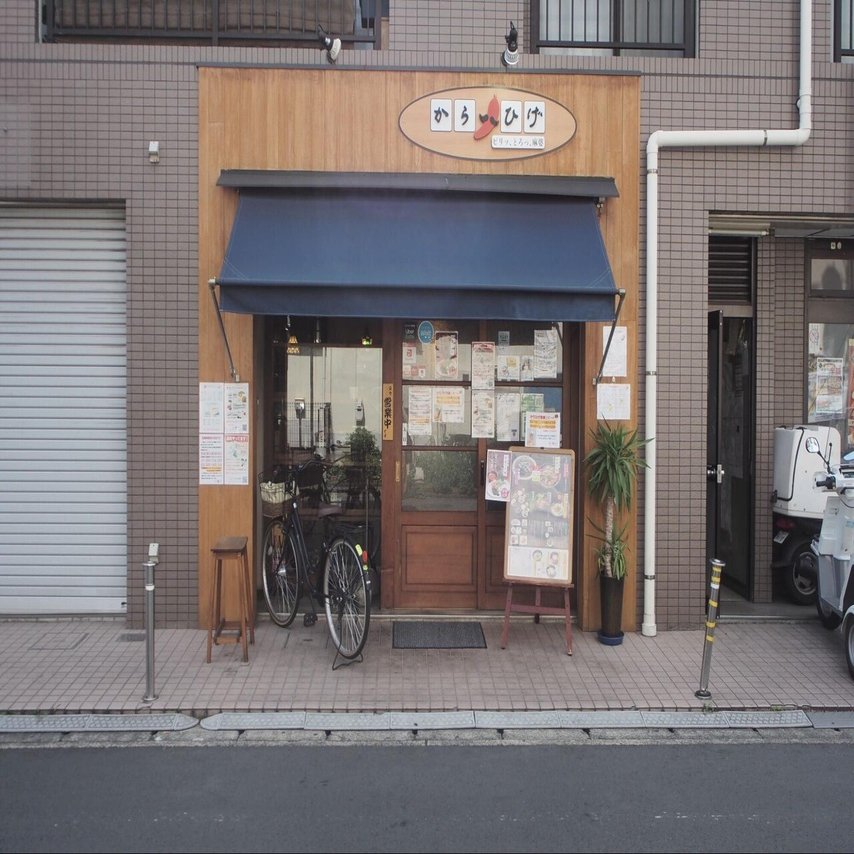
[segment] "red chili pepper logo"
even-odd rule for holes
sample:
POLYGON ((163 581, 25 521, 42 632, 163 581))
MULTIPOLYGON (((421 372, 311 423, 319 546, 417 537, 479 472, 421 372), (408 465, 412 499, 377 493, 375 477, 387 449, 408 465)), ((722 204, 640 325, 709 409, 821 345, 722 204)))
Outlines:
POLYGON ((487 113, 479 115, 480 125, 474 133, 474 139, 479 140, 489 136, 499 124, 499 112, 500 106, 497 97, 493 96, 488 105, 487 113))

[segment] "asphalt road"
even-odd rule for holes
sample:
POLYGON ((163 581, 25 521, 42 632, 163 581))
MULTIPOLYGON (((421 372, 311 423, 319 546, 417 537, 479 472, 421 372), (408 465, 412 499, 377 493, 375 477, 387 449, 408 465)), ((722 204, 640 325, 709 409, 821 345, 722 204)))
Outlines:
POLYGON ((182 852, 255 851, 381 852, 510 851, 851 851, 854 847, 851 772, 854 740, 778 743, 737 738, 731 741, 692 741, 633 744, 468 745, 463 741, 434 746, 363 744, 233 744, 195 747, 151 743, 141 746, 58 745, 0 749, 0 851, 182 852))

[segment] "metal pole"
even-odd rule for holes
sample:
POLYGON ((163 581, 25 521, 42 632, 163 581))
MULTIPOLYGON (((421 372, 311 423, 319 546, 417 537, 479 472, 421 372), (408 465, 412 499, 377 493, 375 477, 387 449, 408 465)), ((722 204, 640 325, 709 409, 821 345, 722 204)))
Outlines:
POLYGON ((154 576, 154 570, 158 560, 151 556, 143 565, 145 569, 145 623, 146 645, 146 693, 142 701, 148 703, 158 698, 154 688, 154 637, 155 633, 154 596, 155 591, 154 576))
POLYGON ((708 698, 712 696, 708 688, 709 675, 716 623, 721 574, 725 564, 717 559, 711 559, 711 584, 706 623, 705 622, 706 631, 701 671, 700 688, 695 692, 695 696, 702 698, 708 698))

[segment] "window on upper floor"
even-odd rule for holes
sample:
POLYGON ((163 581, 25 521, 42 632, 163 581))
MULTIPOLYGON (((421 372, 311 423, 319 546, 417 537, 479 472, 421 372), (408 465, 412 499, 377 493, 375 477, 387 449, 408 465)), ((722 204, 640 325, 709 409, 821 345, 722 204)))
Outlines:
POLYGON ((850 63, 854 61, 854 0, 834 0, 834 61, 850 63))
POLYGON ((696 0, 532 0, 532 32, 534 36, 533 49, 542 54, 562 54, 598 56, 664 56, 691 57, 695 56, 696 0))
POLYGON ((171 43, 297 47, 318 44, 318 26, 347 47, 370 49, 376 44, 380 29, 378 16, 388 16, 388 0, 234 0, 40 0, 42 38, 49 42, 171 43))

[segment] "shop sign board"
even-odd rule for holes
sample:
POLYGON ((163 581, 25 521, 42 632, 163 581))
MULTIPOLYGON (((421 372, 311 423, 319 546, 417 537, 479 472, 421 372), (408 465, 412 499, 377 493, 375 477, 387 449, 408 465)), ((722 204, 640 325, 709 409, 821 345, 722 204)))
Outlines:
POLYGON ((393 389, 394 387, 392 383, 383 383, 382 418, 382 436, 384 441, 391 441, 394 437, 393 397, 393 389))
POLYGON ((510 473, 509 496, 506 509, 504 576, 505 581, 525 584, 567 587, 573 583, 572 564, 572 538, 574 505, 575 453, 569 449, 536 449, 524 447, 510 447, 510 473))
POLYGON ((399 126, 403 134, 416 145, 442 155, 471 160, 504 160, 524 158, 555 151, 570 141, 576 133, 577 123, 571 111, 560 103, 539 94, 523 90, 484 86, 444 90, 425 95, 410 103, 399 115, 399 126))

